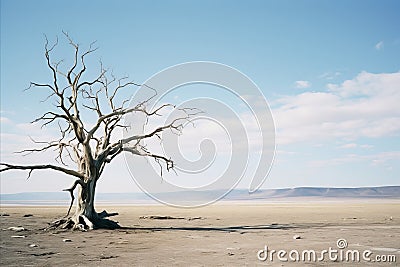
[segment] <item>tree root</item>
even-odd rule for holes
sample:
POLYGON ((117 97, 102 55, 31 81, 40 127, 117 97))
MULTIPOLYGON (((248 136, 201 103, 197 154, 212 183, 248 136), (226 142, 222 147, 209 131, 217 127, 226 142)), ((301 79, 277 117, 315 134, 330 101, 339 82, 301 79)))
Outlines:
POLYGON ((93 220, 88 219, 85 215, 80 215, 77 217, 62 218, 52 222, 43 230, 52 230, 61 229, 65 230, 67 229, 85 231, 97 229, 117 229, 121 227, 118 222, 110 220, 105 217, 115 216, 119 213, 108 213, 105 211, 99 213, 96 219, 91 219, 93 220))

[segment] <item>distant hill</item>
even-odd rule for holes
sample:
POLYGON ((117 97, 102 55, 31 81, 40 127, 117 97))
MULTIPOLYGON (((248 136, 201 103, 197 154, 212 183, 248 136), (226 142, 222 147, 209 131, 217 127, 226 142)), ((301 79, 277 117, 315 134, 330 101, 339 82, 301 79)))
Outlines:
MULTIPOLYGON (((297 188, 271 189, 258 190, 257 192, 250 194, 244 189, 235 189, 222 199, 228 201, 260 201, 289 200, 299 198, 309 199, 315 198, 336 199, 343 198, 368 199, 400 199, 400 186, 384 186, 382 187, 339 188, 302 187, 297 188)), ((63 192, 28 192, 30 193, 0 194, 0 203, 10 205, 68 205, 70 200, 69 194, 63 192)), ((146 193, 98 193, 95 200, 99 203, 126 204, 156 203, 155 201, 145 194, 146 193)), ((186 194, 193 194, 193 192, 181 192, 179 193, 164 193, 165 195, 176 199, 180 198, 184 199, 186 194)), ((206 191, 197 193, 199 198, 210 193, 206 191)))
POLYGON ((371 187, 349 188, 331 188, 309 187, 290 188, 280 189, 274 189, 260 190, 248 196, 245 196, 249 194, 245 190, 237 192, 233 191, 231 195, 226 198, 233 199, 249 198, 254 199, 269 199, 301 197, 310 197, 333 198, 400 198, 400 186, 384 186, 382 187, 371 187))

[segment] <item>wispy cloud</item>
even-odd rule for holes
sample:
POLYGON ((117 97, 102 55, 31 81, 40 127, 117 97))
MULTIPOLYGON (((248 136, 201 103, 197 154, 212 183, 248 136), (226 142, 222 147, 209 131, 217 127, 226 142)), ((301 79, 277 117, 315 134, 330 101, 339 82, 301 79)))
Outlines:
POLYGON ((6 117, 0 116, 0 123, 2 124, 6 124, 7 122, 7 124, 11 123, 11 120, 10 119, 6 117))
POLYGON ((311 85, 312 84, 308 81, 303 80, 299 80, 295 82, 295 87, 301 89, 309 88, 311 85))
POLYGON ((342 145, 338 148, 348 149, 355 148, 358 146, 356 143, 349 143, 347 144, 342 145))
POLYGON ((379 50, 383 49, 384 45, 384 43, 385 42, 381 41, 379 42, 375 45, 375 49, 379 51, 379 50))
POLYGON ((355 143, 349 143, 339 146, 339 148, 344 149, 360 148, 365 149, 370 149, 374 147, 372 145, 364 144, 360 145, 355 143))
POLYGON ((15 111, 7 110, 5 110, 1 109, 0 112, 0 114, 5 115, 14 115, 17 113, 15 111))
POLYGON ((326 72, 320 75, 319 78, 329 80, 333 80, 335 78, 339 77, 342 73, 338 71, 334 72, 326 72))

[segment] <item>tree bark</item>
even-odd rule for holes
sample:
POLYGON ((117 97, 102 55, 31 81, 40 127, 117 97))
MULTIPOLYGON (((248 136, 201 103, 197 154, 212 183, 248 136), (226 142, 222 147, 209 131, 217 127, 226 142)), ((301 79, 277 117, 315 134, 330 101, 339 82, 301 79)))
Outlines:
POLYGON ((56 221, 51 227, 58 227, 62 224, 62 228, 75 229, 84 231, 89 230, 102 228, 109 229, 115 229, 121 227, 117 222, 107 219, 107 217, 118 215, 118 213, 109 213, 103 210, 101 213, 97 213, 95 209, 94 203, 95 197, 95 193, 97 181, 96 177, 92 177, 92 178, 86 181, 84 187, 82 186, 79 187, 77 198, 76 209, 74 215, 68 219, 60 221, 56 221))
POLYGON ((79 187, 78 195, 75 214, 74 213, 73 220, 76 225, 81 224, 88 229, 94 229, 94 223, 98 220, 97 214, 95 210, 94 203, 96 180, 92 178, 85 183, 87 185, 84 187, 79 187))

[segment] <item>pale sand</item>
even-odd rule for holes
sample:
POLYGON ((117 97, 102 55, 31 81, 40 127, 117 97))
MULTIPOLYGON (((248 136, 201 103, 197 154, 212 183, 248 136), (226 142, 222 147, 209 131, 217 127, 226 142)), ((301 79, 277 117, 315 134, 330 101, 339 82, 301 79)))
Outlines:
POLYGON ((355 266, 395 266, 400 263, 400 204, 397 200, 391 203, 379 202, 366 203, 346 201, 342 203, 327 202, 254 204, 225 203, 194 209, 184 209, 161 206, 139 206, 97 207, 98 211, 119 212, 119 216, 111 217, 127 228, 115 230, 98 230, 86 232, 68 231, 41 231, 47 223, 62 216, 66 212, 66 207, 1 207, 1 214, 6 213, 10 216, 1 216, 1 258, 0 262, 2 266, 228 266, 288 266, 355 266), (337 250, 336 241, 340 238, 345 238, 348 243, 348 249, 363 251, 370 248, 374 253, 371 258, 378 254, 383 255, 396 255, 397 263, 335 262, 330 261, 326 254, 324 262, 281 262, 275 257, 273 263, 268 259, 264 262, 257 260, 257 252, 266 245, 270 249, 292 251, 314 250, 319 252, 330 247, 337 250), (140 218, 140 216, 161 215, 185 218, 181 219, 156 220, 140 218), (16 232, 6 229, 12 226, 23 226, 27 231, 16 232), (22 235, 26 238, 15 238, 14 235, 22 235), (301 239, 293 239, 294 235, 299 235, 301 239), (26 214, 32 214, 31 218, 22 216, 26 214), (62 242, 69 238, 72 242, 62 242), (29 247, 34 243, 38 247, 29 247))

